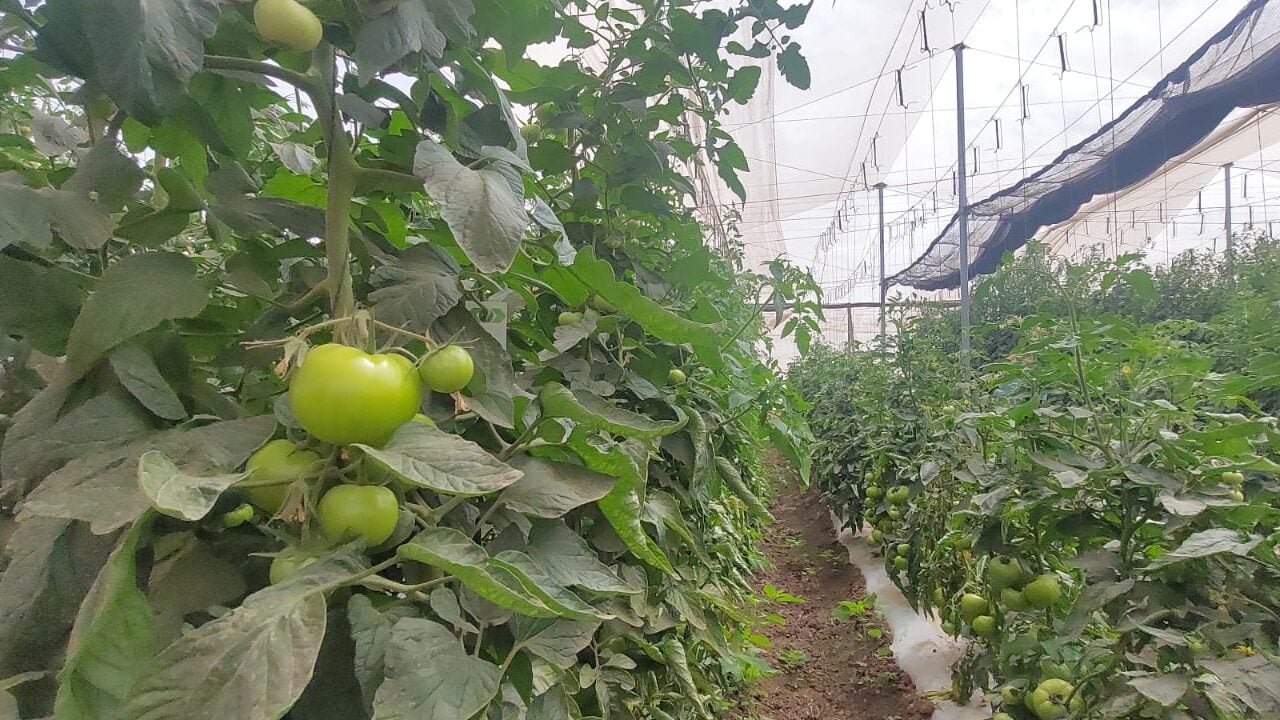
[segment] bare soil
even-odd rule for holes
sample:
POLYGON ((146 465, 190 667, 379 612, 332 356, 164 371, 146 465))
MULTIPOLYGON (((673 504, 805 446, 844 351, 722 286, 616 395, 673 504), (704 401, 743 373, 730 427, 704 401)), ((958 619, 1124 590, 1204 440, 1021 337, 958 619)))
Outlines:
POLYGON ((743 716, 765 720, 927 720, 932 714, 932 704, 919 697, 909 677, 897 666, 889 651, 891 637, 886 624, 873 607, 862 616, 841 622, 831 614, 843 602, 865 600, 865 584, 861 574, 849 561, 846 549, 837 540, 829 515, 816 489, 804 490, 780 462, 773 465, 778 482, 772 511, 777 522, 766 534, 765 552, 774 567, 759 578, 759 588, 768 596, 767 587, 801 598, 803 602, 770 602, 761 612, 778 616, 759 631, 772 640, 767 659, 778 673, 756 684, 743 704, 743 716))

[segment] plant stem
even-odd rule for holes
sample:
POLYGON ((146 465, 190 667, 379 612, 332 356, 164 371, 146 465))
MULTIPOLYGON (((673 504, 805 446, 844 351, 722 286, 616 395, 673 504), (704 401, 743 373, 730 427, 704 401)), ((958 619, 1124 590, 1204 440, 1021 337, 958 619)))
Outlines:
POLYGON ((380 189, 392 192, 424 192, 423 180, 414 175, 394 170, 378 168, 359 167, 356 174, 356 183, 359 190, 380 189))
POLYGON ((206 55, 204 59, 204 68, 210 70, 225 70, 247 72, 271 77, 288 83, 312 95, 316 94, 316 86, 312 77, 274 64, 244 58, 215 55, 206 55))
MULTIPOLYGON (((348 318, 356 311, 350 268, 350 215, 358 168, 333 97, 334 56, 331 48, 316 55, 316 64, 325 83, 325 92, 313 94, 325 133, 328 146, 328 195, 325 214, 325 246, 328 274, 324 282, 329 294, 331 312, 334 318, 348 318)), ((352 341, 350 328, 341 328, 342 340, 352 341)))

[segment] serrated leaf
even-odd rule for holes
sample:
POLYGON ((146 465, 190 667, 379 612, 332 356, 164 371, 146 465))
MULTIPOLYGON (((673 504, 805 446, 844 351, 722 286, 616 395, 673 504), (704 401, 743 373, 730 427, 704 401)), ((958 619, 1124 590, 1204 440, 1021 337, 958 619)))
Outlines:
POLYGON ((380 73, 398 63, 410 54, 423 53, 436 59, 442 56, 449 36, 464 37, 471 31, 467 21, 475 11, 470 0, 446 0, 434 2, 423 0, 406 0, 395 5, 388 11, 366 23, 356 38, 355 60, 357 64, 361 83, 367 83, 380 73))
POLYGON ((240 467, 251 453, 267 441, 276 429, 275 417, 265 415, 245 419, 219 422, 193 429, 177 429, 155 434, 147 438, 73 460, 49 476, 28 498, 22 508, 21 517, 49 517, 82 520, 89 523, 96 534, 108 533, 134 522, 151 506, 138 484, 138 459, 149 450, 158 450, 168 456, 186 473, 196 475, 240 467))
POLYGON ((29 339, 35 348, 48 355, 55 357, 65 354, 68 336, 86 295, 81 278, 56 266, 42 266, 0 254, 0 325, 7 333, 29 339))
POLYGON ((81 607, 68 649, 68 658, 60 674, 54 713, 59 720, 94 720, 113 716, 122 706, 132 688, 158 649, 154 614, 147 598, 139 588, 135 555, 141 538, 149 531, 149 523, 138 523, 125 535, 98 577, 93 588, 81 607))
POLYGON ((617 482, 614 478, 590 470, 580 466, 523 456, 517 456, 510 464, 523 473, 523 477, 505 490, 499 498, 498 502, 518 512, 538 517, 549 518, 561 517, 573 509, 598 500, 610 492, 617 482))
POLYGON ((577 596, 554 581, 546 570, 524 553, 514 550, 506 550, 490 558, 489 562, 510 572, 521 584, 524 589, 560 616, 585 621, 599 621, 613 619, 612 615, 602 612, 585 603, 577 596))
POLYGON ((571 272, 578 280, 619 309, 620 313, 638 323, 653 336, 671 343, 691 345, 703 363, 714 369, 722 366, 719 344, 723 336, 724 323, 706 324, 687 319, 668 310, 646 296, 634 285, 616 282, 611 264, 597 258, 590 249, 583 249, 577 253, 571 272))
MULTIPOLYGON (((348 603, 348 621, 354 645, 354 666, 355 674, 367 704, 371 704, 378 688, 383 684, 385 677, 385 654, 392 635, 392 627, 402 618, 417 616, 414 607, 396 606, 381 610, 375 608, 367 596, 356 594, 348 603)), ((451 590, 439 589, 451 595, 451 590)))
POLYGON ((470 656, 449 630, 443 626, 425 619, 409 618, 401 620, 393 627, 386 657, 386 680, 376 694, 373 709, 373 720, 464 720, 473 716, 489 704, 498 692, 503 669, 484 660, 470 656))
POLYGON ((374 281, 382 287, 370 294, 375 316, 381 321, 421 333, 429 332, 432 325, 459 303, 463 294, 456 267, 440 256, 433 245, 419 245, 406 250, 393 264, 379 266, 374 272, 374 281))
POLYGON ((589 645, 600 625, 596 622, 516 618, 511 622, 511 630, 517 645, 535 655, 542 658, 561 670, 566 670, 577 663, 579 653, 589 645))
POLYGON ((218 499, 225 490, 246 477, 244 473, 206 476, 185 474, 176 464, 161 451, 151 450, 141 454, 138 463, 138 479, 140 488, 150 501, 153 508, 166 515, 191 522, 203 518, 212 510, 218 499))
POLYGON ((1226 528, 1212 528, 1191 535, 1173 550, 1155 559, 1147 566, 1146 570, 1154 570, 1185 561, 1220 554, 1229 554, 1243 557, 1248 555, 1263 539, 1255 537, 1241 542, 1241 532, 1226 528))
POLYGON ((310 680, 326 628, 326 588, 361 571, 363 562, 346 550, 310 565, 289 581, 268 587, 248 597, 240 607, 181 636, 152 660, 131 692, 124 716, 134 720, 190 720, 194 718, 236 718, 242 720, 279 720, 297 700, 310 680))
POLYGON ((399 429, 383 447, 377 448, 365 445, 357 445, 369 458, 407 483, 441 493, 465 496, 478 496, 501 490, 517 482, 523 476, 520 471, 505 464, 474 443, 423 423, 408 423, 399 429))
POLYGON ((539 600, 528 593, 507 569, 493 566, 486 551, 461 532, 448 527, 433 527, 424 530, 397 550, 400 557, 436 567, 459 578, 461 582, 478 595, 500 607, 522 614, 538 617, 555 617, 556 612, 548 608, 539 600))
POLYGON ((181 96, 186 84, 203 64, 204 41, 215 33, 220 15, 220 0, 51 0, 44 9, 47 21, 36 36, 39 52, 47 60, 78 75, 104 91, 133 118, 151 126, 160 120, 163 107, 181 96))
POLYGON ((116 224, 102 207, 91 201, 70 192, 49 188, 37 189, 25 186, 11 175, 0 176, 0 248, 13 244, 23 244, 38 248, 48 248, 52 243, 54 232, 71 247, 83 250, 95 250, 103 246, 110 238, 116 224))
POLYGON ((809 89, 811 82, 811 75, 808 63, 800 51, 800 44, 791 42, 777 57, 777 64, 784 78, 791 85, 801 90, 809 89))
POLYGON ((502 173, 492 169, 473 170, 457 161, 447 149, 431 140, 425 140, 418 145, 414 165, 415 175, 424 179, 426 191, 441 207, 441 213, 459 246, 481 273, 504 272, 511 266, 529 221, 522 198, 515 193, 502 173))
POLYGON ((187 412, 181 401, 160 372, 150 352, 142 345, 136 342, 127 342, 112 350, 108 356, 111 367, 122 385, 144 406, 159 417, 169 420, 181 420, 187 418, 187 412))
POLYGON ((524 551, 545 569, 554 582, 567 587, 581 587, 598 593, 619 594, 635 594, 641 590, 624 581, 608 566, 601 562, 597 554, 584 539, 572 530, 562 521, 534 522, 524 551))
POLYGON ((206 281, 198 277, 192 260, 176 253, 156 252, 128 256, 110 266, 97 283, 92 294, 86 301, 71 331, 67 347, 67 367, 72 376, 80 377, 102 356, 120 344, 166 320, 195 317, 205 308, 209 297, 209 287, 206 281))
POLYGON ((688 418, 678 411, 680 418, 676 420, 656 420, 611 404, 599 396, 583 391, 571 391, 559 384, 554 382, 545 384, 538 395, 545 416, 567 418, 587 427, 642 440, 655 438, 675 432, 684 427, 688 418))

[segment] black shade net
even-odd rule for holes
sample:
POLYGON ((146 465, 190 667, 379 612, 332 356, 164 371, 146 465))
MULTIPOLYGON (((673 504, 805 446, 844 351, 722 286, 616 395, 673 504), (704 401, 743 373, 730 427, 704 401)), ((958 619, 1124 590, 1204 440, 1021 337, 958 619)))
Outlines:
MULTIPOLYGON (((971 276, 992 271, 999 266, 1002 256, 1025 245, 1041 229, 1067 220, 1095 196, 1116 192, 1148 178, 1172 158, 1182 154, 1210 135, 1233 110, 1280 102, 1280 0, 1254 0, 1225 27, 1120 116, 1078 144, 1064 151, 1054 162, 1012 186, 969 206, 969 239, 971 276)), ((959 287, 959 232, 957 215, 916 261, 888 280, 888 284, 910 286, 927 291, 959 287)))

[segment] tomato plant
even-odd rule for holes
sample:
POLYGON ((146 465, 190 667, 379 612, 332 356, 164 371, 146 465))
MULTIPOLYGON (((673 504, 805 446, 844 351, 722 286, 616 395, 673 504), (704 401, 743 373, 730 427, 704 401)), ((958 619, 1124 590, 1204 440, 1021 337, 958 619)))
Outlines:
POLYGON ((773 63, 795 84, 808 85, 808 66, 791 36, 808 9, 767 0, 718 4, 455 0, 360 3, 349 0, 49 0, 5 5, 0 73, 0 209, 7 221, 0 242, 0 538, 0 713, 15 717, 288 720, 384 718, 708 718, 723 714, 729 692, 752 667, 748 605, 767 493, 760 453, 770 443, 807 474, 809 438, 798 400, 755 350, 765 338, 762 297, 799 308, 788 331, 807 339, 816 325, 812 280, 781 260, 759 274, 707 245, 693 208, 690 168, 708 167, 741 195, 746 159, 722 122, 727 105, 748 100, 773 63))
POLYGON ((811 399, 818 478, 834 507, 855 528, 868 521, 894 580, 919 610, 940 616, 945 630, 974 640, 953 670, 959 699, 981 687, 1005 720, 1060 718, 1260 718, 1280 714, 1280 560, 1275 529, 1280 518, 1280 430, 1273 413, 1278 382, 1275 240, 1246 239, 1234 265, 1193 255, 1156 270, 1138 266, 1134 257, 1066 262, 1034 247, 979 284, 974 293, 975 346, 983 362, 970 383, 955 365, 957 323, 952 311, 925 306, 897 318, 898 333, 879 348, 852 351, 820 348, 789 371, 793 386, 811 399), (901 544, 910 545, 910 562, 902 563, 901 544))

